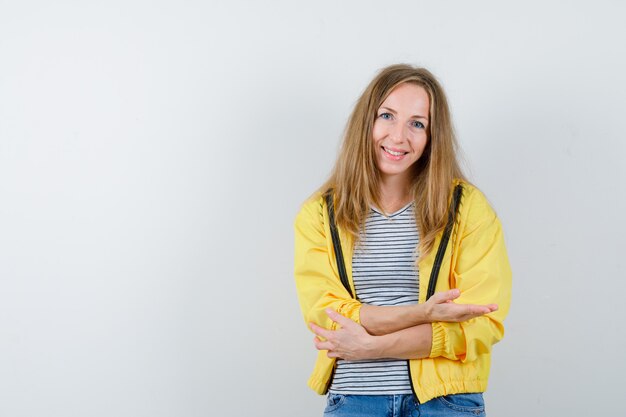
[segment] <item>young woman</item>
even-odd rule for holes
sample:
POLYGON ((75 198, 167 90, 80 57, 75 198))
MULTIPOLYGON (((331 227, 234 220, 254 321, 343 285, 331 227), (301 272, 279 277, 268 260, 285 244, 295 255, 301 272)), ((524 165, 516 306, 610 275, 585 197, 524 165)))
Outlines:
POLYGON ((341 150, 330 179, 303 205, 295 221, 295 277, 302 313, 315 336, 314 343, 319 352, 309 386, 320 394, 329 393, 325 415, 342 416, 428 416, 485 415, 482 394, 487 387, 491 347, 503 337, 503 322, 510 304, 511 276, 500 222, 480 191, 465 180, 456 157, 457 148, 445 93, 433 75, 425 69, 396 64, 382 70, 362 93, 348 122, 341 150), (327 201, 331 201, 334 218, 343 257, 336 257, 327 201), (340 278, 340 264, 344 264, 348 283, 344 286, 340 278), (429 283, 437 292, 427 300, 429 283))

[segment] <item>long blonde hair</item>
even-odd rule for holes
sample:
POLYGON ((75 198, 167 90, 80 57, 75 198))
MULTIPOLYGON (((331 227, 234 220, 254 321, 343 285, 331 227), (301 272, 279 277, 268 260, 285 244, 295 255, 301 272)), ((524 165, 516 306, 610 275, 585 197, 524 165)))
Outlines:
POLYGON ((424 152, 412 167, 412 191, 416 209, 416 220, 420 233, 420 259, 433 248, 436 235, 444 228, 447 219, 448 203, 454 179, 465 179, 457 158, 458 147, 453 128, 447 100, 443 89, 432 73, 425 69, 399 63, 382 69, 367 87, 358 100, 347 124, 341 149, 330 177, 320 190, 324 193, 333 188, 335 205, 335 216, 337 225, 350 233, 358 240, 359 233, 371 206, 381 207, 379 185, 381 176, 376 164, 376 151, 372 136, 373 126, 378 109, 394 88, 404 83, 411 83, 423 87, 430 98, 430 121, 428 129, 428 141, 424 152))

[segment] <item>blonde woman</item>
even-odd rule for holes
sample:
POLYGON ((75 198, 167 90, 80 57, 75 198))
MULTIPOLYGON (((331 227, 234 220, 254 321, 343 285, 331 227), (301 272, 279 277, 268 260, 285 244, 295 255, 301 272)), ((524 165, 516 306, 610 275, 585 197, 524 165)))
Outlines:
POLYGON ((295 221, 295 279, 304 320, 315 334, 314 345, 320 351, 308 385, 319 394, 327 394, 326 416, 485 416, 482 394, 487 387, 491 347, 504 336, 503 322, 510 304, 511 276, 500 221, 481 192, 465 180, 457 160, 457 147, 445 93, 435 77, 426 69, 395 64, 380 71, 360 96, 347 125, 343 144, 330 178, 302 207, 295 221), (336 237, 330 231, 336 225, 336 237))

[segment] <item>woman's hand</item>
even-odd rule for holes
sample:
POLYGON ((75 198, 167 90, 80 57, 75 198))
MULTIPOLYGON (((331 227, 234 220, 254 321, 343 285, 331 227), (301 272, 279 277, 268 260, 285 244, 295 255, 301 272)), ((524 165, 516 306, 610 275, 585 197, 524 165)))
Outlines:
POLYGON ((372 359, 377 357, 378 349, 376 341, 376 337, 369 334, 364 327, 352 320, 343 316, 335 311, 330 309, 326 309, 326 314, 341 327, 334 331, 323 328, 314 323, 310 323, 310 328, 317 335, 314 339, 314 344, 318 350, 327 350, 329 358, 340 358, 348 360, 353 360, 372 359))
POLYGON ((426 318, 428 322, 460 322, 469 320, 482 315, 490 313, 499 309, 497 304, 480 305, 468 304, 457 304, 452 301, 460 296, 460 292, 457 288, 448 291, 435 293, 424 305, 426 318))

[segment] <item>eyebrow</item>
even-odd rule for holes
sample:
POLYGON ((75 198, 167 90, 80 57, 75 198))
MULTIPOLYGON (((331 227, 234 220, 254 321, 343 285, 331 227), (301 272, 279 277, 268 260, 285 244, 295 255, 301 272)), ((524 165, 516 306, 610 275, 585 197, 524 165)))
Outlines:
MULTIPOLYGON (((393 109, 386 107, 382 107, 379 109, 384 109, 394 114, 397 114, 397 112, 393 109)), ((428 120, 428 118, 424 116, 418 115, 414 115, 410 117, 414 118, 428 120)))

